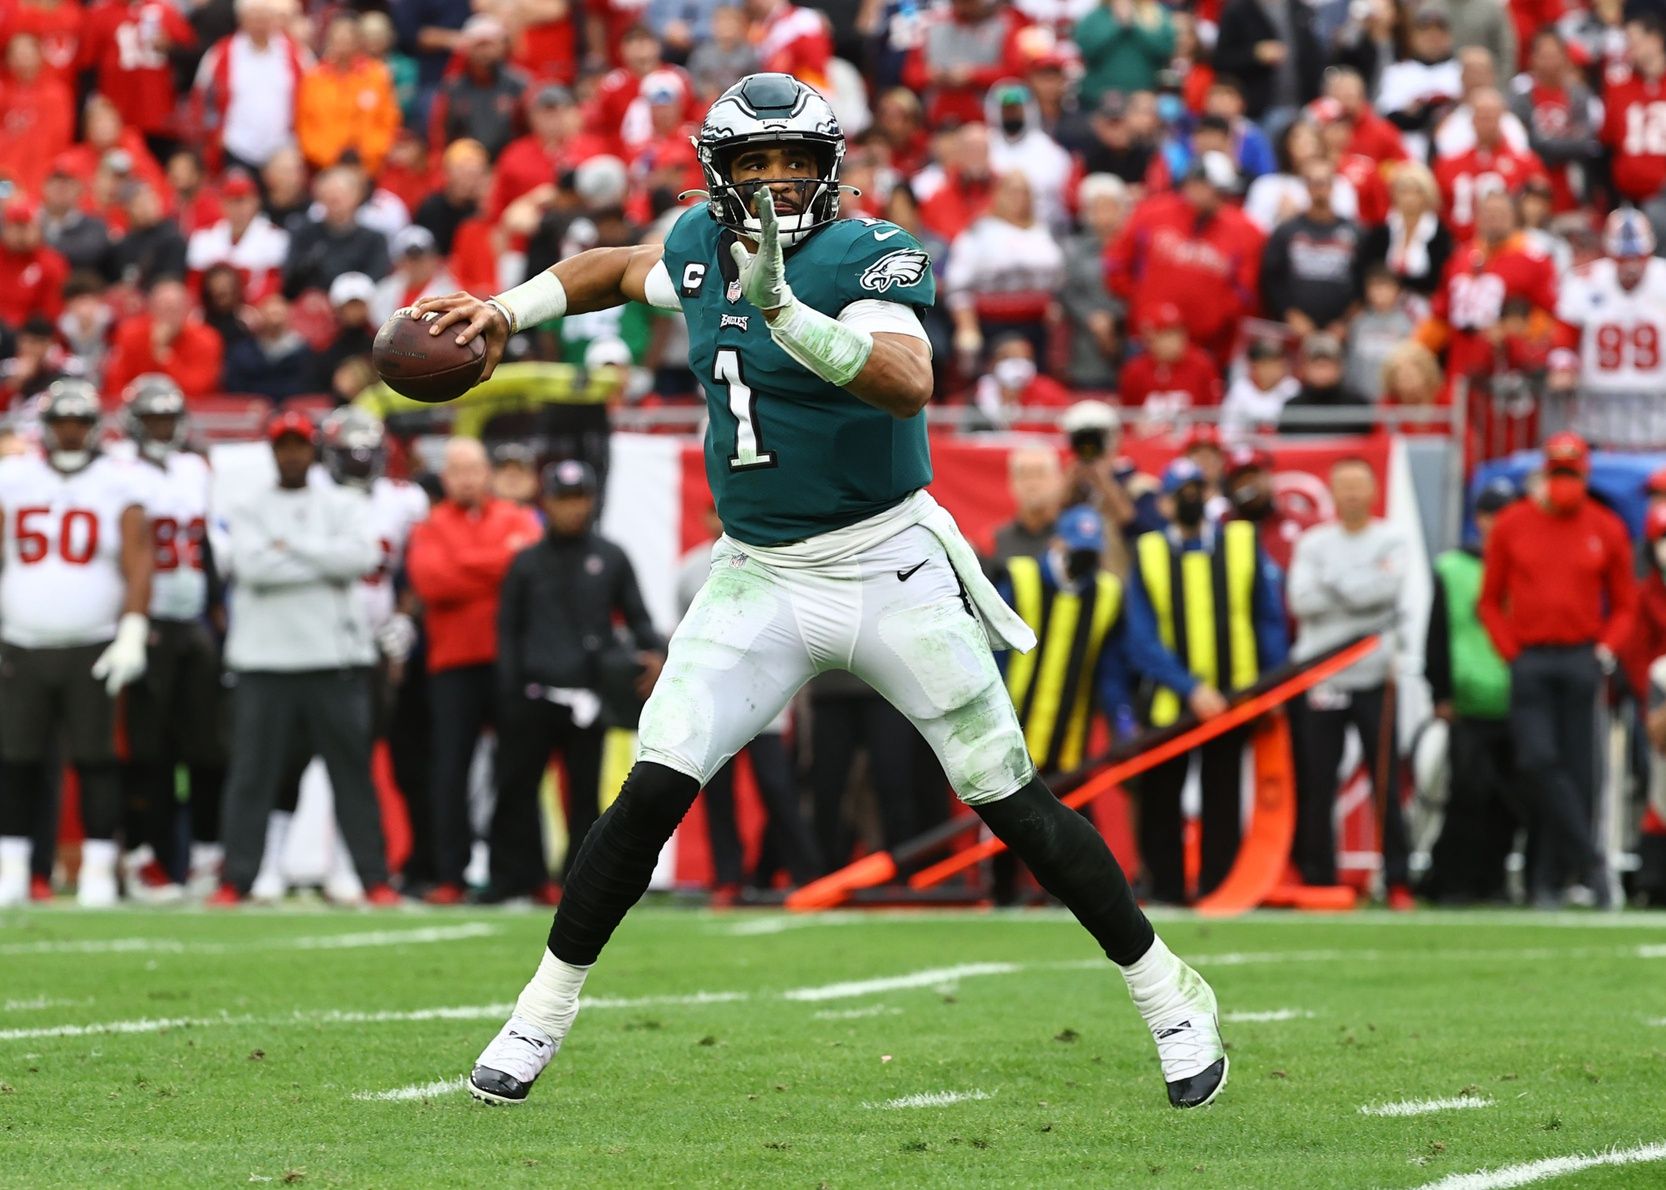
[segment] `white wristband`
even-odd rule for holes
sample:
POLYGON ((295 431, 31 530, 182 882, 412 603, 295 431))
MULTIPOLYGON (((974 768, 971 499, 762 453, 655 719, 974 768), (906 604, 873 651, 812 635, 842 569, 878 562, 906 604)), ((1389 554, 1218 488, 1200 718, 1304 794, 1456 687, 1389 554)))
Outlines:
POLYGON ((568 297, 562 282, 550 271, 542 271, 521 284, 495 297, 493 301, 507 312, 511 320, 510 333, 514 333, 564 315, 568 306, 568 297))

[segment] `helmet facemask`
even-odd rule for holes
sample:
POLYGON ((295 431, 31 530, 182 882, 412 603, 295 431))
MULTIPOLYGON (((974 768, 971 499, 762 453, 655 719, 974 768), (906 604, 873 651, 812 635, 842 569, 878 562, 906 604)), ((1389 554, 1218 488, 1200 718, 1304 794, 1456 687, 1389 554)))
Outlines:
POLYGON ((47 390, 40 417, 41 442, 49 464, 60 473, 71 474, 85 469, 97 455, 101 425, 102 406, 96 389, 78 378, 55 381, 47 390), (81 423, 87 428, 79 443, 73 448, 66 445, 60 431, 62 425, 69 422, 81 423))
POLYGON ((362 411, 349 408, 337 411, 327 419, 323 427, 323 460, 329 473, 338 484, 368 491, 385 472, 387 459, 385 432, 380 422, 362 411))
POLYGON ((123 428, 135 443, 140 454, 153 462, 162 463, 171 454, 185 447, 189 431, 184 394, 170 378, 152 375, 140 377, 129 386, 122 414, 123 428))
POLYGON ((752 205, 758 190, 766 185, 775 193, 782 244, 789 247, 799 242, 813 230, 838 218, 840 191, 837 175, 844 147, 810 143, 810 148, 817 161, 817 175, 798 178, 761 178, 739 183, 732 181, 732 165, 746 150, 777 144, 793 144, 785 139, 751 141, 713 152, 714 163, 706 170, 711 204, 717 221, 739 234, 756 239, 760 231, 760 221, 752 205), (789 214, 781 205, 783 191, 795 201, 798 210, 789 214))

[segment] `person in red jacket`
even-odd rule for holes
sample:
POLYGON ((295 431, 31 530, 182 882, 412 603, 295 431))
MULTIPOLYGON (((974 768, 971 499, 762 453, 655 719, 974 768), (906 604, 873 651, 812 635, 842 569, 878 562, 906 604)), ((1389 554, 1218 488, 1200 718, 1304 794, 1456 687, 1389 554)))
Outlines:
POLYGON ((629 156, 628 148, 640 142, 647 130, 648 116, 646 104, 638 102, 643 79, 657 71, 669 71, 678 75, 684 84, 685 122, 697 122, 703 112, 692 82, 681 67, 662 65, 660 41, 645 26, 635 25, 623 32, 618 43, 622 65, 603 76, 585 110, 585 129, 606 142, 606 152, 622 158, 629 156))
POLYGON ((1666 655, 1666 575, 1666 503, 1656 501, 1650 504, 1645 514, 1643 541, 1647 553, 1644 559, 1645 576, 1640 584, 1637 608, 1630 632, 1617 652, 1621 666, 1636 698, 1646 707, 1649 699, 1649 669, 1655 660, 1666 655))
POLYGON ((426 896, 431 904, 458 904, 464 900, 464 872, 469 860, 473 837, 468 812, 468 774, 481 730, 496 721, 498 688, 496 667, 499 591, 515 553, 539 540, 542 530, 532 510, 491 495, 489 458, 479 440, 455 437, 447 444, 440 479, 446 498, 413 530, 405 559, 411 586, 424 603, 432 729, 431 797, 434 816, 436 886, 426 896))
POLYGON ((1523 296, 1531 305, 1531 318, 1542 322, 1553 318, 1557 303, 1558 285, 1553 262, 1517 233, 1514 203, 1509 195, 1495 190, 1479 199, 1475 239, 1452 254, 1431 303, 1430 317, 1420 326, 1416 337, 1432 351, 1447 350, 1447 376, 1454 378, 1486 374, 1491 370, 1505 302, 1510 297, 1523 296))
POLYGON ((45 74, 64 84, 74 94, 82 33, 86 15, 80 0, 21 0, 0 17, 0 46, 6 46, 12 37, 27 33, 37 39, 45 74))
POLYGON ((1208 354, 1190 341, 1179 307, 1172 303, 1164 303, 1156 307, 1144 330, 1145 351, 1124 364, 1118 387, 1119 404, 1125 408, 1143 407, 1148 432, 1172 421, 1182 411, 1193 408, 1219 406, 1222 396, 1221 372, 1208 354))
POLYGON ((951 0, 947 7, 926 12, 918 46, 909 51, 903 66, 902 83, 920 95, 928 95, 927 125, 935 128, 951 121, 960 123, 981 122, 984 118, 984 97, 990 86, 1003 77, 1023 77, 1026 65, 1019 36, 1029 23, 1023 13, 999 0, 951 0))
POLYGON ((0 324, 16 329, 33 314, 56 320, 62 308, 62 290, 69 273, 67 262, 55 251, 43 245, 37 209, 32 202, 16 197, 5 206, 0 219, 0 324))
POLYGON ((1527 884, 1535 907, 1560 906, 1563 888, 1570 880, 1586 884, 1600 906, 1612 903, 1611 873, 1591 831, 1595 796, 1595 708, 1606 673, 1614 671, 1617 651, 1631 634, 1637 599, 1629 534, 1620 518, 1588 495, 1589 451, 1581 437, 1564 431, 1546 440, 1544 491, 1538 498, 1519 501, 1499 515, 1485 551, 1478 615, 1496 649, 1511 666, 1510 719, 1518 772, 1534 796, 1536 845, 1528 849, 1533 861, 1527 884))
POLYGON ((1378 166, 1408 159, 1408 154, 1399 130, 1388 120, 1376 112, 1371 105, 1363 77, 1353 67, 1331 67, 1325 74, 1325 97, 1336 103, 1351 132, 1345 147, 1345 155, 1368 158, 1378 166))
POLYGON ((150 291, 146 312, 118 322, 106 369, 103 390, 108 401, 116 401, 132 379, 149 372, 170 375, 189 399, 211 394, 219 388, 225 346, 219 333, 194 317, 189 293, 182 281, 169 279, 160 281, 150 291))
POLYGON ((1626 22, 1628 71, 1610 76, 1603 94, 1604 120, 1599 139, 1612 153, 1611 180, 1623 198, 1639 205, 1655 195, 1666 181, 1666 28, 1657 16, 1645 15, 1626 22))
POLYGON ((540 186, 553 185, 560 176, 591 157, 607 151, 604 139, 585 129, 581 112, 567 87, 549 83, 533 89, 528 102, 528 134, 511 141, 498 158, 485 214, 495 223, 512 202, 540 186))
POLYGON ((113 102, 126 123, 152 141, 152 148, 176 134, 175 117, 178 96, 169 52, 192 47, 197 40, 193 29, 176 6, 163 0, 105 0, 88 10, 81 45, 81 69, 96 71, 96 90, 113 102))
POLYGON ((1110 247, 1105 262, 1108 288, 1130 304, 1130 332, 1142 333, 1158 307, 1173 304, 1180 312, 1189 336, 1223 367, 1229 358, 1243 317, 1256 311, 1260 260, 1265 236, 1242 212, 1226 200, 1237 183, 1236 170, 1223 152, 1204 153, 1191 167, 1177 193, 1153 195, 1138 206, 1110 247))
POLYGON ((1495 88, 1478 88, 1470 99, 1476 143, 1468 152, 1440 159, 1434 171, 1445 203, 1444 217, 1455 237, 1462 242, 1473 234, 1477 199, 1491 190, 1500 189, 1514 194, 1529 178, 1549 179, 1541 159, 1530 149, 1515 149, 1510 146, 1503 135, 1503 118, 1506 113, 1505 99, 1495 88))
POLYGON ((833 55, 833 45, 828 20, 818 8, 797 6, 789 0, 748 0, 746 7, 753 18, 755 45, 762 71, 787 73, 820 90, 826 90, 828 65, 833 55))
POLYGON ((0 136, 0 176, 11 179, 22 192, 36 195, 54 157, 73 143, 74 97, 72 86, 46 69, 37 37, 19 32, 5 42, 5 71, 0 73, 0 112, 4 112, 4 134, 0 136))

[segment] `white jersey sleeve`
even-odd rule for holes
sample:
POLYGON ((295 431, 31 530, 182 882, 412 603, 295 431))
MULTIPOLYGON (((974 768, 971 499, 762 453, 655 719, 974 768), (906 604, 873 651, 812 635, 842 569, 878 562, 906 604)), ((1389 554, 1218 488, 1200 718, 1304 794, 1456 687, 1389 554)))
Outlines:
POLYGON ((126 591, 121 566, 122 518, 129 507, 147 508, 154 500, 153 482, 138 463, 100 456, 79 472, 62 475, 38 457, 18 457, 0 462, 0 501, 4 502, 3 568, 0 572, 0 639, 25 648, 73 647, 112 640, 126 591))
POLYGON ((1666 259, 1650 258, 1641 281, 1629 291, 1620 286, 1612 260, 1594 261, 1580 279, 1579 292, 1565 295, 1558 308, 1558 317, 1581 326, 1581 391, 1589 395, 1630 396, 1657 399, 1666 379, 1666 259))
POLYGON ((206 610, 208 588, 205 561, 208 501, 211 477, 206 458, 193 452, 177 451, 168 456, 165 468, 157 474, 152 503, 148 509, 156 551, 150 608, 152 618, 186 622, 200 618, 206 610))
POLYGON ((359 584, 360 599, 371 631, 376 632, 393 616, 396 606, 393 578, 402 565, 404 553, 414 526, 428 516, 429 498, 420 486, 407 482, 383 477, 376 480, 370 492, 370 520, 381 553, 378 567, 359 584))

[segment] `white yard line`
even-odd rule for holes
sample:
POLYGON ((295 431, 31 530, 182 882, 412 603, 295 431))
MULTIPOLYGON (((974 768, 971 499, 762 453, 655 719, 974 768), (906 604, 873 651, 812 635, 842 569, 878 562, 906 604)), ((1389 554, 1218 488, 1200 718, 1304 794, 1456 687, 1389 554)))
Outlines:
POLYGON ((1311 1019, 1315 1016, 1313 1012, 1289 1008, 1272 1010, 1228 1012, 1221 1014, 1221 1021, 1232 1023, 1257 1023, 1280 1022, 1298 1019, 1311 1019))
POLYGON ((1493 1105, 1493 1100, 1482 1097, 1459 1096, 1439 1099, 1404 1100, 1374 1105, 1361 1105, 1358 1110, 1361 1115, 1381 1117, 1410 1117, 1446 1111, 1485 1108, 1493 1105))
POLYGON ((1507 1190, 1602 1166, 1617 1166, 1666 1160, 1666 1143, 1656 1142, 1589 1155, 1577 1155, 1549 1158, 1493 1169, 1453 1175, 1420 1186, 1416 1190, 1507 1190))
POLYGON ((928 969, 902 975, 791 989, 781 994, 784 999, 806 1002, 858 997, 888 991, 933 986, 969 977, 1014 974, 1025 969, 1021 964, 996 962, 967 964, 950 967, 928 969))
POLYGON ((223 1017, 140 1018, 79 1025, 73 1024, 0 1030, 0 1041, 124 1034, 156 1033, 175 1028, 215 1026, 253 1023, 256 1018, 245 1016, 235 1017, 223 1017))
POLYGON ((382 1091, 361 1091, 353 1093, 352 1099, 362 1101, 398 1101, 423 1100, 464 1090, 468 1084, 465 1076, 452 1079, 445 1079, 382 1091))
POLYGON ((91 998, 78 1000, 50 998, 43 995, 30 998, 8 1000, 0 1004, 0 1011, 9 1012, 43 1010, 55 1008, 84 1006, 91 1003, 91 998))
POLYGON ((721 992, 698 991, 690 994, 674 995, 662 995, 622 998, 596 997, 580 997, 580 1007, 595 1009, 626 1009, 665 1006, 691 1006, 748 1001, 753 998, 751 993, 739 991, 721 992))
POLYGON ((847 1020, 894 1015, 901 1015, 902 1009, 884 1005, 875 1005, 864 1008, 837 1010, 822 1010, 812 1014, 815 1020, 847 1020))
POLYGON ((460 923, 448 926, 423 927, 409 930, 384 930, 266 939, 235 944, 205 943, 185 943, 169 939, 128 938, 72 941, 46 941, 0 945, 0 956, 71 954, 218 954, 280 950, 312 950, 365 949, 407 945, 444 943, 489 937, 500 932, 500 927, 487 923, 460 923))
MULTIPOLYGON (((1478 925, 1503 928, 1608 929, 1666 930, 1666 913, 1647 911, 1606 914, 1572 911, 1541 912, 1522 909, 1478 910, 1448 910, 1408 913, 1377 909, 1364 909, 1328 915, 1295 914, 1282 910, 1258 910, 1229 919, 1235 924, 1292 926, 1310 930, 1314 925, 1344 925, 1350 927, 1469 927, 1478 925)), ((937 925, 957 923, 991 925, 1070 925, 1074 919, 1067 910, 1050 908, 1010 910, 932 908, 928 909, 851 910, 805 913, 757 911, 742 921, 714 920, 713 932, 734 937, 767 936, 782 932, 858 924, 937 925)), ((1200 920, 1193 911, 1153 908, 1146 911, 1153 921, 1195 924, 1200 920)), ((682 915, 683 910, 649 909, 645 914, 682 915)))
POLYGON ((901 1109, 949 1106, 961 1102, 987 1100, 994 1097, 990 1094, 979 1089, 964 1092, 950 1091, 926 1092, 895 1098, 879 1103, 865 1103, 861 1106, 870 1109, 901 1109))

